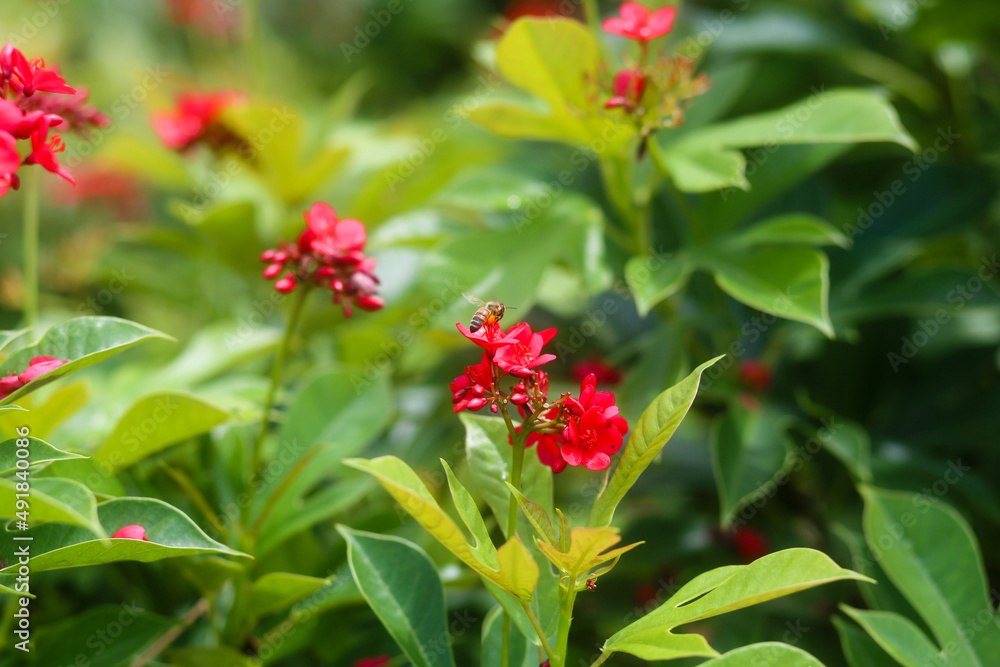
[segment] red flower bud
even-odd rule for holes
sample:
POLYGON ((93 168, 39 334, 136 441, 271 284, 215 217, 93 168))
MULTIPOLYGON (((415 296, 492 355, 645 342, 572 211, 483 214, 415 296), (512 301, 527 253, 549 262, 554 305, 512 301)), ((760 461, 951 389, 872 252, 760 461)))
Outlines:
POLYGON ((119 538, 132 539, 144 541, 149 541, 145 536, 145 528, 140 525, 128 525, 121 528, 112 535, 112 538, 119 538))
POLYGON ((510 396, 510 401, 516 405, 523 405, 528 402, 529 398, 526 394, 520 393, 515 393, 510 396))
POLYGON ((384 300, 377 296, 373 295, 366 295, 356 299, 355 303, 361 308, 367 311, 374 311, 383 308, 385 304, 384 300))
POLYGON ((267 279, 271 279, 277 276, 281 272, 283 268, 283 264, 279 263, 273 263, 266 267, 263 272, 263 277, 267 279))
POLYGON ((473 411, 477 411, 486 405, 487 401, 485 398, 473 398, 468 400, 467 404, 468 408, 473 411))

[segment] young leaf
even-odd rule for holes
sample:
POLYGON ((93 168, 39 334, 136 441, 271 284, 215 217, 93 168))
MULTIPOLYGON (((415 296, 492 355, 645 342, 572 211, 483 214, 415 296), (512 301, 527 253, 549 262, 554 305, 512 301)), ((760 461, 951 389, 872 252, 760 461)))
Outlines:
POLYGON ((527 498, 519 491, 508 482, 505 482, 509 490, 515 497, 521 509, 532 525, 541 537, 550 545, 558 545, 559 539, 555 532, 550 518, 548 514, 542 506, 527 498))
POLYGON ((596 500, 587 523, 592 527, 602 527, 610 524, 616 507, 641 474, 653 461, 676 430, 691 406, 697 394, 702 372, 723 357, 719 356, 699 366, 684 380, 659 395, 638 420, 628 441, 622 452, 620 460, 605 489, 596 500))
POLYGON ((94 461, 103 467, 113 471, 124 469, 168 447, 210 430, 228 419, 230 414, 192 394, 171 391, 153 393, 138 399, 123 415, 106 441, 93 454, 94 461))
POLYGON ((684 254, 669 258, 652 267, 647 258, 638 256, 630 258, 626 264, 625 279, 635 299, 639 314, 644 317, 651 311, 654 306, 673 294, 685 285, 695 267, 684 254))
POLYGON ((824 246, 835 245, 844 248, 849 247, 850 241, 841 231, 822 219, 806 213, 791 213, 772 217, 757 223, 733 237, 732 242, 744 248, 767 244, 824 246))
POLYGON ((605 551, 619 542, 621 538, 616 529, 608 527, 601 528, 576 528, 572 530, 570 547, 566 553, 560 552, 554 547, 544 543, 538 543, 539 547, 548 559, 561 570, 571 575, 571 577, 588 572, 593 568, 617 557, 642 543, 637 543, 609 551, 605 551))
POLYGON ((497 558, 499 562, 501 575, 499 583, 519 599, 526 602, 532 600, 534 596, 534 591, 539 579, 539 569, 531 555, 518 538, 513 537, 497 550, 497 558))
POLYGON ((705 650, 711 651, 707 644, 701 645, 690 635, 675 635, 671 632, 678 626, 743 608, 825 583, 846 579, 865 580, 863 576, 840 567, 822 552, 800 548, 785 550, 767 555, 746 566, 728 566, 702 574, 679 591, 657 609, 613 635, 604 645, 605 651, 623 651, 648 659, 668 659, 685 655, 699 656, 708 655, 705 650))
POLYGON ((344 526, 337 526, 338 530, 348 543, 348 559, 354 579, 365 598, 386 629, 415 667, 455 667, 449 644, 441 639, 448 637, 443 586, 433 563, 419 547, 401 538, 351 530, 344 526))
POLYGON ((69 362, 30 382, 1 400, 0 403, 10 403, 60 377, 97 363, 140 342, 156 338, 174 340, 169 336, 130 321, 109 317, 81 317, 55 326, 48 330, 38 342, 11 355, 0 366, 0 377, 22 372, 28 368, 31 359, 38 356, 48 356, 69 362))

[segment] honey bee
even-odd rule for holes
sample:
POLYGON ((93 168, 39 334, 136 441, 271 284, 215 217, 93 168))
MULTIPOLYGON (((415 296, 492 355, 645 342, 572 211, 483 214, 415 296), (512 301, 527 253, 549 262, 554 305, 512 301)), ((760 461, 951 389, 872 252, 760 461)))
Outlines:
POLYGON ((506 308, 502 302, 496 301, 491 301, 487 302, 465 293, 465 297, 472 303, 480 307, 473 316, 469 326, 470 333, 474 333, 485 325, 496 324, 501 320, 505 312, 506 308))

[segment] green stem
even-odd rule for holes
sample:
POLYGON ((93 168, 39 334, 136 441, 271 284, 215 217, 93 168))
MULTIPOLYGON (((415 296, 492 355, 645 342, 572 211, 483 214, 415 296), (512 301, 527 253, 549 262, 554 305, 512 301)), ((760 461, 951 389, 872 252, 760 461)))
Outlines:
POLYGON ((597 667, 602 664, 610 657, 613 652, 611 651, 604 651, 598 658, 595 662, 592 663, 591 667, 597 667))
POLYGON ((26 169, 24 180, 23 237, 24 272, 24 318, 26 327, 31 328, 37 323, 38 316, 39 290, 38 264, 39 252, 39 229, 40 167, 26 169))
POLYGON ((565 667, 567 658, 569 631, 572 620, 572 612, 575 601, 576 593, 576 574, 569 574, 570 578, 569 585, 564 595, 560 595, 560 612, 555 650, 558 662, 554 663, 553 667, 565 667))
POLYGON ((255 475, 260 466, 262 444, 266 436, 270 420, 270 415, 281 378, 282 371, 292 339, 297 328, 305 300, 309 290, 307 286, 303 285, 299 289, 292 306, 285 332, 271 375, 271 380, 261 420, 260 429, 252 450, 251 476, 255 475))
POLYGON ((547 638, 541 627, 540 623, 529 605, 521 600, 522 606, 527 615, 539 638, 546 656, 552 665, 556 664, 557 657, 555 652, 549 643, 547 638))
POLYGON ((583 3, 584 13, 588 24, 595 35, 600 36, 601 28, 601 17, 597 0, 584 0, 583 3))

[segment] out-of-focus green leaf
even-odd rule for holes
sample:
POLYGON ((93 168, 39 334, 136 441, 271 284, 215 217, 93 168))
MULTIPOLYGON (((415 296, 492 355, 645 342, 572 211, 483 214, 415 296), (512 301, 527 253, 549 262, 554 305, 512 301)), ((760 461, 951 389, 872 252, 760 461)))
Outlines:
POLYGON ((36 344, 19 350, 6 359, 0 366, 0 377, 22 372, 28 368, 30 359, 39 356, 48 356, 69 362, 32 381, 4 398, 0 403, 10 403, 58 378, 80 369, 93 365, 142 341, 158 338, 172 340, 169 336, 130 321, 109 317, 82 317, 55 326, 48 330, 36 344))
MULTIPOLYGON (((31 469, 37 470, 37 466, 54 461, 61 460, 87 458, 83 455, 61 450, 47 442, 38 438, 28 436, 27 457, 24 457, 31 469)), ((0 476, 6 476, 18 469, 16 462, 22 458, 17 456, 17 451, 22 448, 17 446, 17 438, 0 443, 0 476)))
POLYGON ((718 657, 703 663, 703 667, 742 667, 746 665, 766 664, 772 667, 825 667, 825 665, 806 651, 790 645, 776 642, 766 642, 741 647, 728 652, 718 657))
POLYGON ((104 444, 93 453, 94 462, 110 470, 120 470, 157 453, 168 447, 210 430, 228 419, 230 414, 194 395, 172 391, 154 393, 140 398, 125 412, 104 444))
POLYGON ((119 667, 132 664, 135 659, 148 649, 165 633, 178 625, 178 621, 155 614, 143 608, 134 600, 117 605, 103 605, 91 608, 75 614, 56 626, 48 628, 33 641, 34 659, 41 665, 99 664, 103 667, 119 667), (120 629, 115 636, 113 628, 120 629))
MULTIPOLYGON (((498 606, 493 608, 487 615, 483 623, 482 636, 482 667, 501 667, 502 624, 503 608, 498 606)), ((537 667, 539 663, 537 647, 518 630, 518 626, 514 625, 509 638, 510 667, 537 667)))
MULTIPOLYGON (((83 528, 45 524, 27 531, 33 538, 30 565, 33 572, 107 563, 126 560, 149 562, 171 557, 201 554, 219 554, 231 556, 247 556, 211 539, 183 512, 159 500, 148 498, 119 498, 98 505, 98 516, 105 531, 109 536, 126 525, 142 525, 146 530, 147 541, 122 538, 114 539, 94 539, 92 532, 83 528)), ((4 541, 0 546, 0 558, 6 562, 14 562, 12 541, 4 541)), ((17 570, 15 564, 4 571, 17 570)))
POLYGON ((331 580, 287 572, 269 572, 253 582, 248 604, 249 610, 255 617, 260 617, 280 611, 290 606, 300 599, 309 595, 329 584, 331 580))
POLYGON ((33 526, 49 522, 83 527, 99 536, 104 536, 97 514, 95 497, 88 487, 75 480, 58 478, 40 478, 31 480, 28 491, 17 491, 17 485, 21 482, 16 478, 0 479, 0 518, 11 519, 18 517, 18 512, 25 512, 28 516, 27 524, 33 526), (19 494, 28 504, 28 510, 19 510, 16 505, 19 494))

